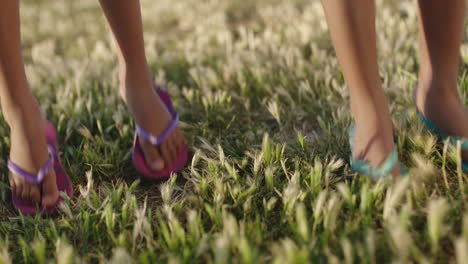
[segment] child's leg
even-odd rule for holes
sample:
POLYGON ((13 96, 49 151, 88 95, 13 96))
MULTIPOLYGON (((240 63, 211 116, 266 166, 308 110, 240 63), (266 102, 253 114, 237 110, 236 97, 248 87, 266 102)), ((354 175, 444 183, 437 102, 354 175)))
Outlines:
MULTIPOLYGON (((138 0, 99 0, 114 34, 118 46, 120 67, 121 91, 122 96, 139 125, 154 135, 159 135, 167 127, 171 120, 171 116, 164 105, 158 97, 154 95, 151 74, 148 67, 145 55, 142 24, 140 10, 140 5, 138 0)), ((143 141, 141 143, 144 153, 149 165, 156 170, 171 166, 177 157, 184 142, 181 132, 177 129, 164 141, 159 150, 155 148, 147 142, 143 141)))
MULTIPOLYGON (((419 0, 420 14, 420 25, 421 29, 420 38, 420 58, 421 62, 416 100, 418 108, 426 117, 435 122, 444 133, 455 136, 460 136, 468 138, 468 114, 460 97, 457 90, 457 81, 460 52, 460 47, 463 36, 463 28, 465 9, 465 0, 453 0, 449 1, 429 0, 419 0)), ((468 153, 464 153, 464 160, 468 160, 468 153)))
MULTIPOLYGON (((3 114, 10 128, 11 136, 11 144, 10 159, 23 168, 35 175, 48 159, 48 155, 44 127, 44 121, 39 108, 28 86, 21 54, 19 12, 18 0, 7 0, 2 2, 0 10, 0 98, 3 114)), ((39 190, 38 186, 28 183, 18 176, 12 175, 10 179, 11 188, 14 195, 25 201, 35 202, 39 203, 42 199, 42 205, 47 206, 54 205, 58 198, 58 192, 55 177, 55 173, 52 171, 48 173, 42 185, 42 190, 39 190)))
MULTIPOLYGON (((375 25, 375 6, 373 0, 322 0, 332 38, 340 64, 341 64, 346 82, 350 90, 351 102, 351 108, 356 124, 356 140, 353 152, 356 158, 363 159, 369 162, 373 166, 378 167, 395 148, 393 139, 392 124, 387 102, 380 82, 378 68, 375 25)), ((395 167, 394 174, 399 174, 399 166, 395 167)))

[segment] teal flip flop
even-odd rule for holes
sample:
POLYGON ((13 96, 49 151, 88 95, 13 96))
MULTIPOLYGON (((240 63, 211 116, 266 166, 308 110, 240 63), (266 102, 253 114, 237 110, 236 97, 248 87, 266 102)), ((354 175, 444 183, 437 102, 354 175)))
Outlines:
MULTIPOLYGON (((354 159, 351 153, 350 159, 350 163, 352 170, 362 175, 366 176, 372 180, 376 181, 380 179, 385 178, 390 174, 399 161, 397 147, 395 148, 386 159, 379 168, 375 168, 371 166, 368 162, 361 160, 354 159)), ((353 150, 355 129, 354 124, 352 124, 349 129, 349 142, 352 150, 353 150)), ((400 172, 402 176, 407 174, 406 169, 400 164, 400 172)))
MULTIPOLYGON (((457 145, 459 141, 461 146, 462 151, 467 151, 468 149, 468 140, 467 138, 452 136, 448 136, 441 132, 441 131, 432 121, 428 119, 417 109, 416 110, 417 114, 423 123, 430 132, 436 135, 439 139, 439 140, 444 141, 447 139, 449 139, 450 144, 457 145)), ((468 172, 468 162, 464 161, 462 161, 462 167, 465 172, 468 172)))

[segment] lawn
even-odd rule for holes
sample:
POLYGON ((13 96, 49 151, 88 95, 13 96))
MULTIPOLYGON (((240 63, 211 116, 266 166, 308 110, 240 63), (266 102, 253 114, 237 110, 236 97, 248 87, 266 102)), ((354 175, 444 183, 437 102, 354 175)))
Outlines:
MULTIPOLYGON (((166 183, 141 182, 131 163, 134 123, 118 95, 117 62, 111 36, 97 1, 23 0, 21 12, 24 56, 30 85, 48 116, 57 126, 60 138, 62 163, 73 180, 75 197, 67 200, 56 218, 22 217, 11 206, 6 163, 9 150, 9 132, 4 120, 0 120, 0 263, 252 263, 468 263, 468 176, 462 172, 457 149, 437 141, 418 120, 411 97, 419 66, 417 52, 417 11, 415 1, 379 1, 378 27, 381 77, 389 99, 401 160, 410 170, 409 176, 395 183, 381 182, 374 184, 350 170, 347 129, 351 121, 348 92, 332 47, 320 2, 313 0, 178 0, 142 0, 147 54, 155 80, 170 92, 181 115, 182 125, 194 156, 186 168, 166 183)), ((468 88, 468 22, 467 18, 459 79, 460 91, 466 103, 468 88)))

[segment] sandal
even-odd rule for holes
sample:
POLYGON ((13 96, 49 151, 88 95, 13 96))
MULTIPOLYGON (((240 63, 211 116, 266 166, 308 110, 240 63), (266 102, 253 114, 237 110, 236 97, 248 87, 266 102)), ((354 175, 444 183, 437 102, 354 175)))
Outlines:
MULTIPOLYGON (((441 132, 441 131, 435 124, 435 123, 425 117, 421 111, 417 108, 416 103, 416 89, 418 88, 415 88, 413 94, 413 99, 415 106, 416 112, 419 118, 423 123, 428 130, 432 133, 438 137, 439 141, 444 141, 448 139, 450 143, 451 144, 456 146, 460 141, 460 143, 462 152, 463 151, 468 151, 468 139, 466 138, 453 136, 449 136, 441 132)), ((468 172, 468 161, 463 161, 462 159, 462 167, 465 172, 468 172)))
MULTIPOLYGON (((10 160, 8 160, 8 169, 13 173, 21 177, 30 183, 41 185, 41 184, 49 170, 54 169, 56 176, 56 182, 59 192, 64 192, 70 197, 72 197, 73 190, 71 181, 61 165, 58 155, 58 139, 55 127, 50 122, 46 122, 46 138, 49 154, 49 158, 45 165, 40 169, 37 175, 32 175, 20 167, 10 160)), ((24 215, 35 216, 38 212, 42 215, 52 215, 57 213, 59 204, 64 201, 62 197, 59 198, 55 206, 49 207, 34 205, 25 202, 19 197, 12 195, 12 200, 14 207, 20 211, 24 215)))
POLYGON ((188 151, 187 150, 187 146, 184 144, 179 154, 172 167, 156 171, 150 168, 150 167, 146 161, 143 151, 140 144, 140 139, 150 142, 154 147, 159 147, 164 140, 176 129, 179 122, 179 118, 178 114, 174 108, 169 94, 156 86, 155 91, 166 106, 172 116, 172 120, 168 127, 157 137, 144 130, 140 126, 136 125, 136 130, 133 151, 133 164, 136 169, 145 179, 152 180, 164 180, 169 178, 171 174, 179 171, 184 167, 187 162, 188 151))
MULTIPOLYGON (((380 179, 385 178, 391 173, 399 161, 397 147, 396 147, 390 154, 380 167, 376 168, 372 167, 367 161, 354 159, 351 153, 350 160, 350 164, 353 171, 358 173, 364 175, 374 181, 376 181, 380 179)), ((349 129, 349 141, 351 149, 353 150, 355 129, 354 124, 352 124, 349 129)), ((400 164, 400 174, 403 176, 407 174, 406 169, 400 164)))
MULTIPOLYGON (((452 136, 448 136, 441 132, 439 128, 432 121, 428 119, 417 109, 416 110, 417 114, 420 119, 428 130, 432 133, 436 135, 440 141, 444 141, 447 139, 449 140, 450 144, 457 145, 459 141, 460 143, 462 152, 463 151, 468 151, 468 140, 467 138, 452 136)), ((465 172, 468 172, 468 162, 466 161, 462 161, 462 167, 465 172)))

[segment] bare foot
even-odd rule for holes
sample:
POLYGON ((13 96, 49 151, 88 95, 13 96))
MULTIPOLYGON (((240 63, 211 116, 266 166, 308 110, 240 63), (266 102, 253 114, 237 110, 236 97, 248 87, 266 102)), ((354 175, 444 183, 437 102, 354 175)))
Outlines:
MULTIPOLYGON (((364 118, 364 121, 358 122, 358 117, 356 121, 354 141, 352 153, 353 153, 353 158, 357 160, 361 160, 369 163, 374 168, 380 168, 394 150, 395 146, 393 136, 391 119, 386 122, 382 121, 388 119, 383 115, 377 118, 377 120, 381 120, 376 123, 370 122, 364 118)), ((395 178, 400 176, 400 165, 398 162, 391 173, 395 178)), ((381 114, 377 113, 378 117, 381 114)))
MULTIPOLYGON (((47 148, 45 132, 45 122, 37 104, 32 98, 31 102, 24 104, 28 107, 23 107, 21 112, 9 116, 8 121, 11 133, 11 141, 10 160, 31 174, 36 176, 40 169, 47 161, 49 157, 47 148)), ((28 182, 16 174, 10 173, 10 184, 13 195, 30 204, 39 204, 45 207, 51 207, 56 205, 59 195, 56 183, 56 178, 54 170, 50 170, 40 185, 33 184, 28 182)))
MULTIPOLYGON (((456 84, 447 85, 426 83, 420 82, 415 92, 415 97, 417 109, 428 119, 432 121, 440 130, 444 134, 448 136, 454 136, 468 138, 468 113, 459 95, 453 87, 456 87, 456 84)), ((462 157, 464 161, 468 161, 468 151, 462 151, 462 157)))
MULTIPOLYGON (((122 98, 129 108, 135 119, 137 124, 147 131, 156 136, 160 135, 169 125, 172 120, 172 118, 166 107, 155 92, 149 71, 145 72, 128 70, 120 72, 120 81, 121 85, 120 92, 122 98)), ((154 170, 160 170, 166 168, 170 168, 176 160, 181 150, 185 140, 180 129, 176 128, 157 149, 152 144, 144 140, 140 141, 145 158, 149 166, 154 170)))

